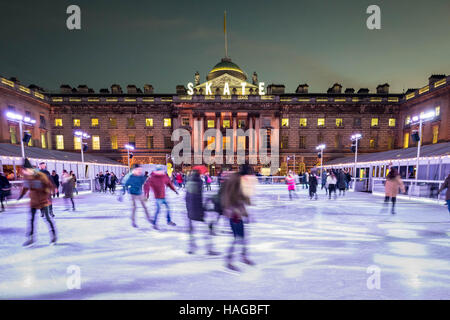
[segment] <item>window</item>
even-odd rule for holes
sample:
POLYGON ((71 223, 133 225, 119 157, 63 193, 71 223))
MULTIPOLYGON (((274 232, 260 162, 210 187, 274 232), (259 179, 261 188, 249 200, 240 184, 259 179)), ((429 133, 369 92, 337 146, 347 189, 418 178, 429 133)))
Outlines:
POLYGON ((80 119, 73 119, 73 126, 76 127, 80 127, 80 119))
POLYGON ((388 140, 387 145, 388 143, 388 149, 390 150, 394 149, 394 137, 392 136, 388 136, 388 140))
POLYGON ((396 125, 396 119, 394 118, 390 118, 389 121, 389 127, 395 127, 396 125))
POLYGON ((229 120, 223 120, 223 128, 230 128, 231 126, 231 121, 229 120))
POLYGON ((307 125, 307 118, 300 118, 299 122, 299 126, 302 127, 306 127, 307 125))
POLYGON ((306 136, 300 136, 299 139, 299 148, 301 149, 305 149, 306 147, 306 136))
POLYGON ((129 135, 128 138, 128 144, 133 145, 131 146, 135 147, 135 141, 136 143, 135 136, 136 135, 129 135))
POLYGON ((372 150, 373 149, 376 147, 376 141, 373 137, 372 140, 371 138, 369 142, 369 146, 372 150))
POLYGON ((165 128, 166 127, 171 127, 171 118, 164 118, 163 123, 165 128))
POLYGON ((98 118, 92 118, 91 121, 91 126, 94 127, 98 127, 99 123, 99 122, 98 118))
POLYGON ((146 127, 153 127, 153 118, 147 118, 146 117, 145 122, 146 127))
POLYGON ((372 118, 371 121, 371 127, 378 127, 378 125, 379 119, 377 118, 372 118))
POLYGON ((46 120, 44 116, 42 115, 40 115, 40 127, 42 128, 46 128, 46 120))
POLYGON ((435 117, 439 117, 440 115, 440 106, 436 106, 435 109, 435 117))
POLYGON ((92 136, 92 146, 93 150, 100 150, 100 137, 98 136, 92 136))
POLYGON ((115 118, 109 118, 109 121, 110 127, 114 128, 117 127, 117 119, 115 118))
POLYGON ((215 120, 207 120, 207 128, 214 128, 215 126, 215 120))
POLYGON ((287 135, 283 135, 281 138, 281 149, 287 149, 289 147, 288 142, 288 137, 287 135))
POLYGON ((354 118, 354 127, 361 127, 361 118, 354 118))
POLYGON ((134 128, 135 126, 135 119, 133 118, 128 118, 127 121, 127 127, 130 128, 134 128))
POLYGON ((405 133, 404 132, 403 147, 404 148, 408 148, 409 146, 409 142, 410 136, 409 132, 405 133))
POLYGON ((317 137, 317 144, 323 144, 324 140, 323 142, 324 138, 323 140, 323 136, 322 134, 318 134, 317 137))
POLYGON ((226 150, 231 147, 230 141, 230 137, 228 136, 224 136, 223 139, 223 150, 226 150))
POLYGON ((63 135, 56 135, 56 149, 59 150, 64 150, 64 140, 63 135))
POLYGON ((190 126, 190 119, 188 118, 182 118, 182 126, 190 126))
POLYGON ((31 146, 33 146, 33 142, 32 133, 30 130, 25 130, 26 133, 30 135, 30 139, 27 144, 27 146, 33 147, 31 146))
POLYGON ((240 120, 238 120, 238 128, 245 128, 246 124, 246 121, 242 119, 240 120))
POLYGON ((323 118, 318 118, 317 123, 318 126, 324 126, 325 124, 325 119, 323 118))
POLYGON ((114 150, 118 149, 118 144, 117 135, 112 135, 111 138, 111 148, 114 150))
POLYGON ((81 138, 79 137, 74 137, 74 150, 81 150, 81 138))
MULTIPOLYGON (((237 139, 237 149, 240 150, 245 150, 246 148, 246 136, 238 136, 237 139)), ((270 143, 268 143, 268 146, 270 146, 270 143)))
POLYGON ((341 146, 341 140, 342 140, 340 135, 335 135, 334 143, 334 147, 336 148, 340 148, 341 146))
POLYGON ((62 121, 62 119, 60 118, 56 118, 55 121, 55 127, 61 127, 63 126, 62 121))
POLYGON ((45 133, 41 133, 41 146, 44 150, 45 149, 47 148, 46 137, 45 133))
POLYGON ((343 119, 341 118, 336 118, 336 127, 343 127, 343 119))
POLYGON ((147 148, 149 149, 153 149, 154 147, 153 140, 153 136, 147 136, 147 148))
POLYGON ((215 137, 213 136, 211 136, 207 138, 207 149, 210 150, 214 150, 215 148, 215 137))
POLYGON ((405 119, 405 125, 409 125, 411 122, 411 117, 409 116, 408 115, 405 119))
POLYGON ((16 129, 14 126, 10 126, 9 130, 10 134, 10 138, 11 144, 17 144, 16 129))
POLYGON ((434 144, 438 142, 439 131, 439 127, 440 126, 436 125, 432 127, 432 143, 434 144))
POLYGON ((165 149, 171 149, 172 147, 172 145, 171 136, 166 136, 165 135, 164 140, 165 149))
POLYGON ((289 119, 287 118, 283 118, 281 123, 282 125, 282 127, 289 127, 289 119))
POLYGON ((271 127, 271 118, 264 118, 263 121, 263 127, 271 127))

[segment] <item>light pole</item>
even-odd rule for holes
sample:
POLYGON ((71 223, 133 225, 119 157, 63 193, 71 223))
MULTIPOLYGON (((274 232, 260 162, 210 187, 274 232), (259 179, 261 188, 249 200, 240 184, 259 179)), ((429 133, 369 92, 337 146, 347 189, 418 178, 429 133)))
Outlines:
POLYGON ((84 145, 83 139, 87 139, 90 138, 90 135, 82 131, 75 131, 74 134, 74 136, 78 137, 80 140, 81 159, 82 163, 83 177, 85 180, 86 176, 85 173, 84 154, 84 145))
POLYGON ((323 150, 324 150, 326 146, 325 144, 322 144, 318 146, 317 145, 316 150, 320 150, 321 167, 320 172, 320 177, 322 177, 323 165, 323 150))
POLYGON ((32 119, 28 117, 23 117, 22 115, 11 112, 7 112, 6 114, 7 118, 11 121, 16 122, 19 124, 21 147, 22 158, 25 158, 24 144, 23 131, 22 124, 24 123, 28 125, 32 125, 36 123, 36 120, 32 119))
POLYGON ((127 154, 128 164, 129 172, 130 170, 130 150, 134 150, 135 148, 131 145, 127 144, 124 146, 127 150, 127 154))
POLYGON ((358 142, 362 137, 362 135, 358 133, 351 136, 351 140, 355 142, 355 151, 354 170, 354 182, 353 189, 354 191, 356 186, 356 182, 357 174, 356 176, 357 168, 357 162, 358 146, 358 142))
POLYGON ((422 134, 422 130, 423 122, 429 120, 433 119, 435 116, 435 112, 433 111, 430 111, 423 113, 419 116, 414 116, 412 119, 413 123, 411 124, 419 124, 418 138, 417 141, 417 152, 416 167, 415 180, 416 192, 418 192, 417 188, 418 184, 419 163, 420 154, 421 148, 422 134))

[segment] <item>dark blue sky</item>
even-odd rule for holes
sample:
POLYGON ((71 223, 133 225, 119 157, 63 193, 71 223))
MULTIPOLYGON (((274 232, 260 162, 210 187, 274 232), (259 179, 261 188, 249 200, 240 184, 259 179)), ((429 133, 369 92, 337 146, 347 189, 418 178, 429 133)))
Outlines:
POLYGON ((65 83, 75 86, 86 84, 96 90, 118 83, 125 87, 128 83, 142 87, 146 83, 153 84, 157 93, 173 93, 177 85, 193 81, 193 75, 198 69, 203 82, 207 73, 224 55, 223 26, 223 11, 228 10, 229 56, 249 75, 257 71, 260 82, 285 84, 288 92, 293 92, 299 83, 309 83, 311 92, 324 92, 336 81, 347 87, 367 87, 373 92, 379 83, 389 82, 392 93, 425 85, 431 73, 450 73, 450 0, 330 1, 282 1, 212 1, 142 1, 87 0, 77 1, 0 1, 0 75, 7 77, 17 76, 24 84, 35 83, 49 90, 58 90, 60 84, 65 83), (66 7, 71 4, 80 5, 82 12, 82 31, 69 31, 66 27, 66 7), (366 25, 366 7, 374 3, 381 7, 382 30, 367 30, 366 25))

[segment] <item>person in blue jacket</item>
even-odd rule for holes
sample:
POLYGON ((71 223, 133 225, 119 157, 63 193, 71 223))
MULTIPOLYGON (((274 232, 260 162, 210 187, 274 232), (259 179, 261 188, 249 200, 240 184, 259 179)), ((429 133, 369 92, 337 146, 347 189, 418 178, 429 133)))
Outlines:
POLYGON ((132 226, 136 228, 138 227, 135 221, 135 216, 137 207, 136 202, 140 202, 144 210, 148 221, 151 223, 150 215, 145 204, 146 200, 143 193, 143 186, 147 178, 143 174, 142 169, 137 163, 133 168, 132 172, 128 176, 123 179, 127 181, 125 181, 124 186, 124 194, 127 190, 130 194, 133 205, 132 213, 131 216, 132 226))

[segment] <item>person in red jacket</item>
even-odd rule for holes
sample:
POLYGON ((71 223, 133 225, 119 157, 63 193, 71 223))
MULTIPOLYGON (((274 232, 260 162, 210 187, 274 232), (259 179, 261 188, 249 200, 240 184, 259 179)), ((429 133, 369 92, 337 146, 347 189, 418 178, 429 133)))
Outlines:
POLYGON ((157 166, 156 170, 152 172, 152 173, 145 183, 144 186, 144 191, 147 195, 152 188, 155 198, 157 207, 154 218, 152 222, 155 229, 157 229, 157 220, 160 209, 162 204, 166 205, 167 213, 167 224, 171 226, 176 226, 176 224, 171 221, 170 212, 169 206, 166 199, 165 190, 167 186, 173 190, 177 194, 179 193, 175 188, 168 175, 164 171, 164 167, 160 166, 157 166))

